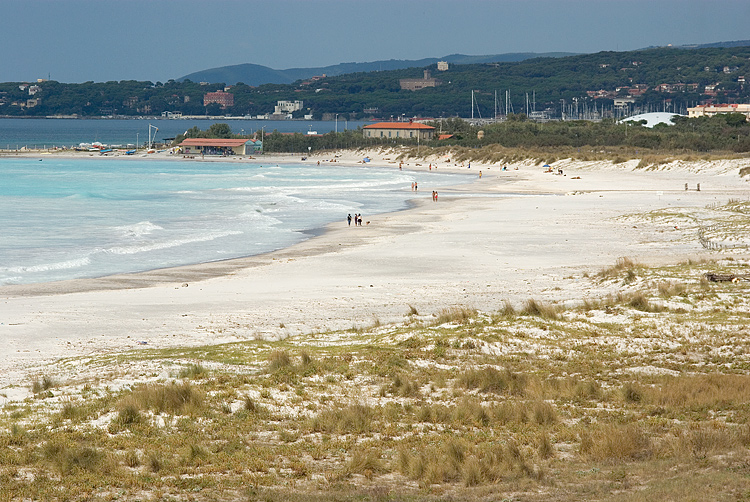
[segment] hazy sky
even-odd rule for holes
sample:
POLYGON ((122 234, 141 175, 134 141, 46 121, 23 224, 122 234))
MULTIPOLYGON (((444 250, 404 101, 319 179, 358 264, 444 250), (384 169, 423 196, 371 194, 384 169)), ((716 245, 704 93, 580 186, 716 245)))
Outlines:
POLYGON ((261 0, 1 0, 0 5, 0 81, 25 81, 48 77, 63 82, 126 80, 167 81, 193 72, 224 65, 255 63, 277 69, 325 66, 345 62, 362 62, 386 59, 417 59, 458 53, 478 55, 512 52, 573 52, 624 51, 658 45, 674 45, 750 39, 750 0, 261 0))

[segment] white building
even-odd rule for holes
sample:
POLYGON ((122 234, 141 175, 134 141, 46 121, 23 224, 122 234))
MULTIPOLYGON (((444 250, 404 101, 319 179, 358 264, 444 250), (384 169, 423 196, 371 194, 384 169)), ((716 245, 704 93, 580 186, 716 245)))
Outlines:
POLYGON ((280 100, 282 101, 277 101, 275 108, 274 114, 278 115, 280 114, 293 113, 294 111, 301 110, 303 106, 303 101, 299 100, 293 101, 280 100))
POLYGON ((718 114, 735 113, 741 113, 750 118, 750 104, 717 104, 713 105, 700 105, 693 107, 687 109, 689 118, 704 116, 713 116, 718 114))

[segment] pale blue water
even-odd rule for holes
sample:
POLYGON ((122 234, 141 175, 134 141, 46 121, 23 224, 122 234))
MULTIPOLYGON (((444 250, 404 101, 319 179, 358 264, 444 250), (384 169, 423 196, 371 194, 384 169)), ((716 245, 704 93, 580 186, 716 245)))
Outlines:
POLYGON ((347 213, 362 213, 365 219, 372 215, 406 208, 412 196, 411 183, 416 180, 423 191, 468 181, 464 175, 402 172, 392 168, 257 164, 171 160, 115 159, 47 159, 0 158, 0 285, 32 283, 110 275, 254 255, 285 247, 309 237, 313 231, 335 220, 344 225, 347 213))

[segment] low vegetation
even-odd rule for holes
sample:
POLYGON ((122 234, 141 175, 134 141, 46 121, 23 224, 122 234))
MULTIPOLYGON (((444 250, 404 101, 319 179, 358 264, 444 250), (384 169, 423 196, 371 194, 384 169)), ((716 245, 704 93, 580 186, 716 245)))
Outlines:
POLYGON ((532 298, 516 306, 505 300, 494 313, 461 306, 427 314, 405 305, 405 325, 371 327, 272 342, 260 340, 227 345, 119 354, 116 382, 97 376, 113 370, 109 357, 60 361, 28 383, 27 399, 7 403, 0 410, 0 500, 526 500, 739 500, 750 494, 750 295, 750 282, 708 282, 704 273, 741 274, 748 264, 738 259, 682 263, 653 269, 624 258, 611 267, 581 280, 614 291, 608 296, 554 303, 532 298), (66 367, 87 365, 90 381, 66 381, 66 367))

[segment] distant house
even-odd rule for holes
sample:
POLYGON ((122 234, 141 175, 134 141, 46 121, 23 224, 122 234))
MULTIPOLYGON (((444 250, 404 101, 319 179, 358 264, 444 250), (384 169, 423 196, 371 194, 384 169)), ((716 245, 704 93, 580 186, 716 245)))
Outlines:
POLYGON ((206 93, 204 96, 204 106, 215 103, 220 105, 222 109, 234 106, 234 95, 231 93, 225 92, 222 90, 218 90, 220 91, 206 93))
POLYGON ((435 87, 440 85, 440 81, 436 79, 431 77, 430 70, 425 69, 424 72, 424 79, 400 79, 400 86, 402 90, 410 90, 414 91, 429 87, 435 87))
POLYGON ((299 100, 292 101, 286 100, 280 100, 275 107, 274 114, 278 115, 283 114, 290 114, 303 108, 303 101, 299 100))
POLYGON ((429 140, 433 139, 435 128, 424 124, 411 122, 381 122, 363 127, 363 133, 365 138, 394 138, 429 140))
POLYGON ((179 145, 182 154, 192 155, 250 155, 256 153, 262 152, 262 144, 261 140, 253 139, 224 139, 202 138, 187 138, 179 145))

